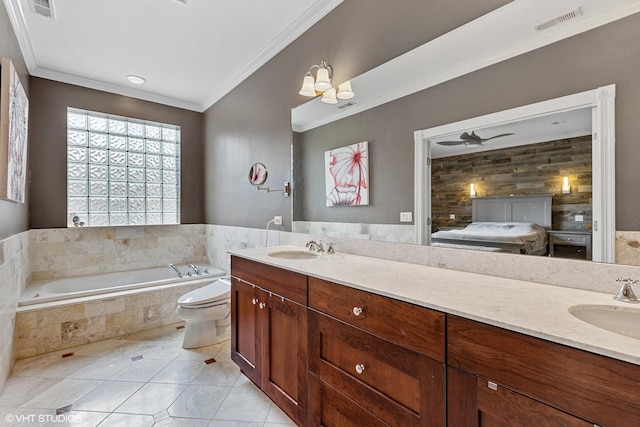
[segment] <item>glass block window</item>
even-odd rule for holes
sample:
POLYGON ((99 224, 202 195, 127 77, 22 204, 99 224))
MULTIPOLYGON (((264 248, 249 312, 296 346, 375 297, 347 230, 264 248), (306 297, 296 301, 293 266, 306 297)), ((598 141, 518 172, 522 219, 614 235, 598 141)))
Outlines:
POLYGON ((145 121, 77 109, 69 108, 67 114, 67 193, 69 226, 74 226, 74 218, 86 226, 108 226, 162 224, 179 224, 180 191, 180 126, 145 121))

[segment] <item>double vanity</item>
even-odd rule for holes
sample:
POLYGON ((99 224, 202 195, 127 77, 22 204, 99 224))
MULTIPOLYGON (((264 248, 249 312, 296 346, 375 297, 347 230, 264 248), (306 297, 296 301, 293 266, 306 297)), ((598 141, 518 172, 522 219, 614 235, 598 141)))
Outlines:
POLYGON ((494 425, 623 426, 640 425, 640 337, 634 335, 640 326, 637 320, 640 310, 631 304, 614 301, 612 295, 340 253, 320 254, 294 246, 232 250, 232 358, 245 374, 299 425, 348 426, 352 425, 383 426, 490 426, 494 425))

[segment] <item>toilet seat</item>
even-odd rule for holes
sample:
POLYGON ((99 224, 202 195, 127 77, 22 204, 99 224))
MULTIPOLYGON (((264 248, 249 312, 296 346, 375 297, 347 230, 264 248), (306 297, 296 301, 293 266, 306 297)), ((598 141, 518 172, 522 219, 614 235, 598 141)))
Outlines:
POLYGON ((204 287, 193 290, 181 296, 178 300, 178 306, 187 309, 192 308, 206 308, 228 303, 230 296, 230 282, 229 278, 221 278, 204 287))

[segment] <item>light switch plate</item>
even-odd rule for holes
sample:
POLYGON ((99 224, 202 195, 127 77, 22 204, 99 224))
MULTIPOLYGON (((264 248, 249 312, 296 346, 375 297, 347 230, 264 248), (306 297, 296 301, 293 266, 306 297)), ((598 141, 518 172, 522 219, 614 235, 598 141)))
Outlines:
POLYGON ((400 222, 412 222, 412 212, 401 212, 400 215, 400 222))
POLYGON ((451 219, 455 219, 456 218, 455 214, 450 214, 449 217, 451 219))
POLYGON ((583 222, 584 220, 583 215, 575 215, 575 221, 578 222, 583 222))

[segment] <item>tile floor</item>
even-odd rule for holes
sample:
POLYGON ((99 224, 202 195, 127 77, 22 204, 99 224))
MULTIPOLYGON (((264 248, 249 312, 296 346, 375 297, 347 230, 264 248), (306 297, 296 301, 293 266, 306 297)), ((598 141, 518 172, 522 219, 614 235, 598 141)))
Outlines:
POLYGON ((111 339, 18 361, 0 397, 0 426, 57 426, 144 427, 148 426, 223 427, 231 426, 272 427, 295 426, 293 422, 250 381, 242 374, 230 358, 230 342, 193 350, 183 350, 181 344, 184 330, 173 325, 127 336, 123 339, 111 339))

